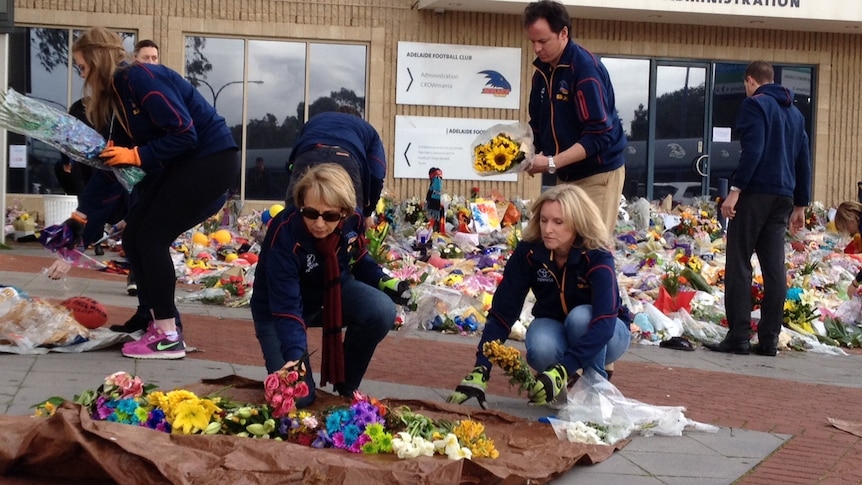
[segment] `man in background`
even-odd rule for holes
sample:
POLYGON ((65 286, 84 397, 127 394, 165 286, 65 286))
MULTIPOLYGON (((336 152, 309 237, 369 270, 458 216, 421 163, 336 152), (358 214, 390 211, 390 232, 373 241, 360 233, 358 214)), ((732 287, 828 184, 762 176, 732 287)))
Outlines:
POLYGON ((729 331, 722 342, 715 344, 704 344, 708 349, 722 353, 749 354, 752 349, 750 343, 752 301, 751 296, 752 272, 751 255, 756 252, 763 277, 764 296, 761 305, 761 318, 757 326, 758 343, 753 349, 758 355, 775 356, 783 318, 787 287, 785 263, 785 233, 789 221, 791 232, 804 228, 804 208, 810 203, 811 177, 809 142, 803 115, 793 104, 794 94, 788 89, 774 82, 773 66, 763 61, 754 61, 747 68, 743 77, 746 95, 737 114, 736 127, 739 134, 741 151, 738 166, 733 175, 729 194, 721 206, 722 215, 729 219, 727 235, 725 304, 729 331))
POLYGON ((144 39, 135 44, 133 52, 134 60, 142 63, 153 64, 159 64, 159 45, 150 39, 144 39))
POLYGON ((265 165, 264 159, 258 156, 255 160, 255 166, 247 170, 246 181, 246 198, 251 199, 266 200, 274 198, 272 177, 265 165))

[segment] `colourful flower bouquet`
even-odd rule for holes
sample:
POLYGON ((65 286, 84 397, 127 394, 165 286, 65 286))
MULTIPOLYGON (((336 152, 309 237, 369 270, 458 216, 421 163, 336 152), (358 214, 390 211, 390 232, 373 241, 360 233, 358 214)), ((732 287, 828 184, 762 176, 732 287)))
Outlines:
POLYGON ((525 123, 496 125, 490 128, 477 137, 473 144, 473 169, 479 175, 486 176, 495 175, 526 170, 530 166, 533 156, 532 129, 525 123))
POLYGON ((104 138, 95 130, 73 116, 37 100, 23 95, 10 88, 7 92, 0 91, 0 125, 8 130, 37 139, 55 148, 73 160, 104 170, 112 170, 126 189, 130 190, 133 185, 143 179, 144 173, 139 167, 110 168, 98 157, 106 145, 104 138))
MULTIPOLYGON (((295 399, 308 395, 309 390, 303 379, 305 370, 298 362, 270 375, 265 384, 266 404, 240 403, 221 396, 222 391, 201 398, 188 390, 160 391, 125 372, 118 372, 108 376, 102 386, 74 397, 74 402, 87 409, 92 419, 146 427, 156 430, 176 434, 222 435, 289 442, 316 448, 335 448, 358 454, 394 454, 403 459, 419 456, 446 455, 449 459, 497 458, 499 454, 492 440, 486 436, 483 424, 470 420, 449 421, 433 419, 403 406, 392 410, 379 400, 356 392, 349 405, 332 406, 321 411, 295 408, 295 399)), ((51 416, 66 399, 53 397, 35 406, 34 416, 51 416)))
POLYGON ((681 289, 690 285, 686 272, 690 276, 691 270, 677 262, 672 262, 665 266, 665 272, 661 278, 661 284, 658 295, 655 302, 655 307, 665 314, 676 312, 683 308, 690 313, 691 311, 691 302, 696 293, 695 291, 681 289))
POLYGON ((280 370, 268 375, 264 383, 266 401, 272 408, 272 417, 279 418, 286 416, 296 409, 296 400, 307 397, 310 391, 308 386, 304 379, 306 371, 301 361, 290 363, 280 370))

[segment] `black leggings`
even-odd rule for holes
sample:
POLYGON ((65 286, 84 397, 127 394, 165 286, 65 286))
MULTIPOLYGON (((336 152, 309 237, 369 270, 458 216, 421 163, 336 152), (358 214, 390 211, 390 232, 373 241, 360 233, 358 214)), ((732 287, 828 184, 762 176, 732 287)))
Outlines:
POLYGON ((170 246, 182 233, 200 223, 200 216, 204 209, 225 193, 239 173, 240 166, 237 150, 229 149, 200 158, 175 161, 157 178, 132 208, 126 219, 127 224, 123 234, 123 247, 137 280, 138 290, 151 307, 155 319, 174 318, 177 313, 174 299, 176 280, 174 265, 170 255, 170 246))

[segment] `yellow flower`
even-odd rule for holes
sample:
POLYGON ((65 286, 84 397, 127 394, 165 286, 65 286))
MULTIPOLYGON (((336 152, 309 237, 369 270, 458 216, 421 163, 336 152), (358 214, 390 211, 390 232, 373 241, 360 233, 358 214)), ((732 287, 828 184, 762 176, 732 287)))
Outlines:
POLYGON ((525 159, 526 155, 518 143, 508 136, 500 133, 487 143, 478 145, 474 149, 474 156, 473 165, 475 170, 480 173, 504 173, 525 159))
POLYGON ((177 404, 173 410, 175 418, 172 423, 173 433, 192 434, 207 428, 213 413, 205 404, 206 400, 194 399, 188 399, 177 404))
POLYGON ((483 345, 483 354, 490 360, 492 364, 499 366, 509 378, 510 386, 518 385, 518 391, 520 392, 531 387, 535 380, 526 362, 517 349, 504 345, 499 340, 494 340, 483 345))
POLYGON ((478 422, 470 420, 461 420, 453 427, 452 432, 463 445, 468 448, 474 457, 480 457, 497 458, 499 454, 495 447, 494 442, 485 435, 485 430, 484 425, 478 422))

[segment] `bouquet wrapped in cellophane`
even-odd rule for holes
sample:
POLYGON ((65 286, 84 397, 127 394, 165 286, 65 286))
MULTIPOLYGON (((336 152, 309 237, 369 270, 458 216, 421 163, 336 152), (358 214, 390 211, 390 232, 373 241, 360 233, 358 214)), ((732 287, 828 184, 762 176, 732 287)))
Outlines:
POLYGON ((37 139, 55 148, 73 160, 103 170, 112 170, 122 185, 128 190, 143 178, 145 172, 137 167, 129 167, 117 168, 108 166, 98 156, 106 148, 106 141, 98 132, 70 114, 52 107, 35 99, 23 95, 10 88, 7 92, 0 91, 0 126, 14 132, 37 139))
POLYGON ((515 123, 513 124, 497 124, 486 130, 475 139, 472 145, 473 161, 473 168, 478 175, 489 176, 522 171, 528 169, 531 164, 534 153, 532 128, 526 123, 515 123))

